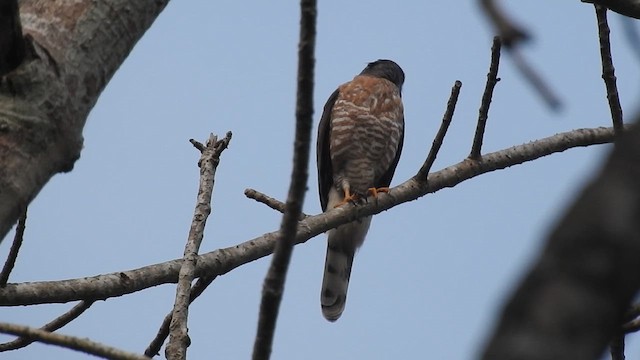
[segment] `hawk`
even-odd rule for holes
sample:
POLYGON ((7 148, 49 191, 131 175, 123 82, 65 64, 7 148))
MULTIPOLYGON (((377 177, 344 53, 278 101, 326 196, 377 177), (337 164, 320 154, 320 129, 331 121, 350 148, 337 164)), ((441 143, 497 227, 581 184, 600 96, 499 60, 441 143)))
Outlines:
MULTIPOLYGON (((403 70, 392 60, 378 60, 368 64, 364 70, 352 80, 340 86, 328 99, 319 124, 317 144, 317 164, 320 202, 324 212, 347 203, 365 199, 369 195, 377 196, 377 192, 387 192, 401 153, 404 136, 404 120, 401 90, 405 78, 403 70)), ((337 321, 344 309, 352 265, 356 249, 362 245, 369 228, 371 215, 329 231, 324 274, 321 292, 321 304, 324 317, 330 321, 337 321)))

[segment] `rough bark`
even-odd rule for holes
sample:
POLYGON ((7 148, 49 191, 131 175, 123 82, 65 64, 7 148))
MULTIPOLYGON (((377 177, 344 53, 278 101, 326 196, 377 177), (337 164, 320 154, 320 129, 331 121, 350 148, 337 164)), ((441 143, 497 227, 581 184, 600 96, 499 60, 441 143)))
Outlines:
POLYGON ((15 69, 0 77, 0 239, 4 238, 23 210, 54 174, 71 170, 81 151, 83 142, 82 132, 88 115, 105 86, 136 43, 167 4, 168 0, 129 1, 125 0, 98 1, 82 0, 23 0, 18 3, 23 32, 29 49, 21 63, 15 69))

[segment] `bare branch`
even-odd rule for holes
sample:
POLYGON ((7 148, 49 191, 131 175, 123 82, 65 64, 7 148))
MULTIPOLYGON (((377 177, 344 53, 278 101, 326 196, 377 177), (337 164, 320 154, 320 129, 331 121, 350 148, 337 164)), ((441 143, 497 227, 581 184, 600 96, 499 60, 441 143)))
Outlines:
POLYGON ((640 175, 640 128, 636 124, 617 138, 615 146, 604 166, 578 197, 549 236, 544 250, 505 307, 494 334, 486 349, 483 359, 499 360, 504 359, 599 359, 611 339, 620 332, 620 326, 630 303, 640 287, 640 261, 640 221, 640 189, 637 185, 640 175))
POLYGON ((599 40, 602 68, 602 78, 604 81, 614 129, 618 135, 623 129, 623 115, 616 83, 615 71, 612 58, 611 51, 610 41, 609 37, 610 31, 607 20, 607 8, 599 5, 594 5, 597 17, 599 40))
POLYGON ((12 71, 21 64, 25 56, 25 41, 23 37, 19 13, 19 9, 18 0, 5 0, 0 3, 0 77, 12 71))
POLYGON ((529 63, 527 61, 517 48, 510 48, 509 52, 514 63, 525 79, 543 99, 548 107, 553 110, 558 110, 561 108, 562 104, 558 96, 553 92, 551 88, 529 63))
POLYGON ((300 38, 298 48, 298 63, 296 113, 296 124, 293 166, 289 191, 280 229, 280 235, 276 244, 271 264, 264 280, 257 331, 252 356, 254 360, 270 358, 275 328, 289 264, 292 253, 298 225, 298 220, 301 214, 307 186, 311 135, 313 116, 314 59, 316 28, 316 19, 317 15, 316 0, 300 0, 300 38))
POLYGON ((15 236, 8 255, 4 265, 0 274, 0 287, 6 286, 8 279, 17 259, 17 257, 23 241, 24 232, 26 227, 27 209, 25 208, 17 224, 15 236))
MULTIPOLYGON (((172 318, 172 312, 169 312, 165 317, 161 325, 155 338, 151 342, 145 351, 145 356, 153 357, 159 354, 160 349, 165 340, 169 335, 169 329, 172 318)), ((196 300, 213 281, 217 277, 205 275, 198 279, 195 285, 191 288, 189 300, 189 304, 196 300)))
MULTIPOLYGON (((165 7, 169 0, 160 0, 145 2, 122 0, 77 2, 73 1, 57 1, 19 0, 19 5, 25 38, 33 39, 27 43, 28 55, 33 58, 23 71, 14 71, 4 74, 0 83, 0 128, 4 129, 0 134, 0 194, 0 242, 17 221, 22 211, 38 193, 51 177, 58 173, 71 171, 83 147, 82 131, 88 115, 100 94, 135 44, 165 7)), ((7 35, 4 31, 10 29, 0 28, 0 39, 7 35)), ((16 3, 16 0, 3 0, 1 4, 16 3)), ((5 51, 4 44, 0 44, 0 52, 5 51)))
POLYGON ((0 323, 0 333, 10 334, 24 337, 47 344, 56 345, 107 359, 130 360, 148 360, 149 358, 144 356, 124 351, 101 344, 97 342, 82 338, 54 333, 25 326, 7 323, 0 323))
POLYGON ((204 230, 207 219, 211 212, 211 202, 216 172, 221 153, 226 149, 231 139, 232 132, 228 132, 225 138, 219 141, 215 135, 211 134, 202 152, 198 163, 200 167, 200 182, 194 214, 184 253, 183 262, 179 274, 175 300, 170 327, 170 339, 165 351, 165 356, 170 360, 186 360, 186 350, 190 343, 187 325, 191 285, 194 279, 198 253, 204 234, 204 230))
POLYGON ((528 34, 523 28, 518 25, 497 5, 496 0, 480 0, 480 5, 496 30, 497 35, 501 38, 506 47, 513 47, 529 38, 528 34))
MULTIPOLYGON (((256 201, 264 204, 273 209, 282 213, 286 212, 285 211, 285 204, 278 200, 256 190, 255 189, 247 188, 244 192, 245 196, 248 198, 256 200, 256 201)), ((310 216, 301 212, 299 220, 303 220, 305 218, 310 216)))
MULTIPOLYGON (((510 167, 573 148, 613 142, 614 133, 612 128, 590 128, 570 131, 484 155, 479 161, 464 160, 459 163, 429 174, 427 184, 412 178, 378 197, 378 201, 352 206, 344 206, 318 215, 310 216, 299 223, 295 243, 302 243, 315 236, 363 216, 374 215, 398 205, 418 198, 445 188, 449 188, 479 175, 510 167)), ((181 260, 173 260, 132 270, 70 280, 35 282, 16 284, 9 284, 4 288, 0 288, 0 306, 14 306, 53 303, 62 303, 90 298, 98 298, 105 299, 135 292, 151 287, 177 281, 181 260)), ((275 231, 234 246, 203 254, 198 257, 195 277, 221 275, 247 263, 268 255, 273 251, 279 232, 275 231)))
POLYGON ((428 155, 424 163, 414 178, 419 181, 423 181, 426 180, 429 172, 443 143, 443 140, 453 117, 458 98, 462 84, 460 81, 456 81, 452 88, 450 97, 447 103, 447 107, 440 127, 435 137, 428 155))
MULTIPOLYGON (((41 327, 40 329, 44 331, 51 332, 58 330, 77 318, 85 312, 94 302, 93 300, 83 300, 67 312, 41 327)), ((34 339, 27 337, 21 337, 13 341, 2 344, 0 344, 0 352, 19 349, 27 346, 34 342, 34 339)))
POLYGON ((497 83, 500 79, 497 77, 498 73, 500 57, 501 42, 499 37, 494 37, 491 53, 491 58, 489 71, 487 75, 487 81, 481 102, 476 130, 469 158, 475 160, 479 159, 481 156, 481 150, 486 123, 494 89, 497 83))
POLYGON ((585 3, 590 3, 599 5, 604 6, 622 15, 638 19, 640 19, 640 1, 636 0, 581 0, 585 3))

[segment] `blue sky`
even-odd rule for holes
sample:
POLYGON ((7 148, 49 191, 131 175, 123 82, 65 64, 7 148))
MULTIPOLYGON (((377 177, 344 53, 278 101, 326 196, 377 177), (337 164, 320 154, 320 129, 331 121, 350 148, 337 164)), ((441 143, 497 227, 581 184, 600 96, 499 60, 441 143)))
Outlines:
MULTIPOLYGON (((212 210, 202 248, 203 253, 244 241, 278 228, 281 215, 243 196, 248 186, 284 200, 291 169, 299 6, 294 2, 193 1, 172 1, 111 80, 90 116, 85 129, 85 147, 73 172, 54 177, 30 206, 26 239, 10 282, 68 279, 129 269, 181 257, 189 228, 198 185, 197 153, 187 139, 205 140, 209 133, 233 132, 233 139, 217 171, 212 210)), ((319 295, 326 245, 322 235, 294 250, 275 339, 273 359, 433 358, 466 359, 475 357, 493 326, 495 314, 538 252, 549 229, 609 150, 608 146, 572 150, 502 171, 490 173, 377 215, 362 249, 356 257, 345 313, 337 323, 327 323, 320 313, 319 295)), ((459 162, 469 153, 489 61, 492 34, 475 1, 441 1, 319 2, 316 57, 315 122, 332 90, 361 71, 367 62, 382 58, 394 59, 407 73, 403 91, 407 132, 403 153, 392 185, 412 176, 422 164, 439 125, 454 80, 464 84, 454 119, 433 170, 459 162)), ((577 1, 508 1, 509 11, 529 29, 535 38, 523 51, 562 99, 565 106, 560 113, 548 111, 504 55, 487 127, 484 152, 490 152, 576 128, 611 125, 601 74, 594 7, 577 1)), ((191 359, 251 357, 261 286, 270 259, 261 259, 219 278, 190 309, 191 359)), ((135 294, 100 302, 61 331, 140 353, 145 349, 174 301, 175 285, 165 285, 135 294)), ((623 108, 628 117, 637 109, 639 66, 622 35, 621 17, 610 13, 613 54, 623 108)), ((70 308, 73 304, 0 309, 2 320, 40 326, 70 308)), ((3 359, 82 359, 86 356, 38 343, 20 351, 3 354, 3 359)), ((311 215, 320 212, 315 175, 312 171, 304 210, 311 215)), ((640 357, 640 341, 628 337, 627 357, 640 357)), ((0 246, 0 257, 7 253, 11 242, 5 240, 0 246)))

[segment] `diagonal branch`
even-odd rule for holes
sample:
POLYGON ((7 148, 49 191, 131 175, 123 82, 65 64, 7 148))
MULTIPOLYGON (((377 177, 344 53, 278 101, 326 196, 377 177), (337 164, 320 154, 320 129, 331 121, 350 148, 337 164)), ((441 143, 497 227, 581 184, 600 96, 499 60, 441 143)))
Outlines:
POLYGON ((0 274, 0 287, 6 286, 9 276, 15 265, 19 251, 23 242, 23 238, 26 227, 27 209, 25 208, 22 215, 21 215, 17 225, 13 243, 12 244, 8 255, 4 265, 0 274))
POLYGON ((298 48, 298 63, 296 113, 296 129, 295 133, 293 167, 290 186, 284 213, 271 264, 264 280, 257 330, 253 351, 253 359, 270 359, 275 328, 287 273, 295 241, 299 218, 301 214, 307 186, 311 136, 313 116, 314 57, 315 45, 317 9, 315 0, 300 0, 300 38, 298 48))
POLYGON ((232 136, 231 132, 227 132, 226 137, 218 141, 217 136, 211 134, 204 148, 194 144, 202 153, 198 164, 200 168, 200 181, 196 205, 193 218, 185 248, 184 255, 178 278, 178 285, 176 291, 176 297, 170 325, 170 340, 164 352, 168 360, 186 360, 186 350, 190 342, 187 329, 188 309, 190 302, 190 291, 192 282, 195 277, 195 270, 198 253, 204 234, 204 230, 208 216, 211 212, 211 205, 215 176, 221 153, 227 148, 232 136))
POLYGON ((479 159, 481 156, 481 149, 489 110, 492 99, 494 89, 497 83, 501 79, 497 78, 500 58, 501 42, 499 37, 494 37, 491 53, 491 58, 489 71, 487 75, 487 80, 481 102, 476 130, 469 158, 475 160, 479 159))
MULTIPOLYGON (((51 332, 58 330, 77 318, 85 312, 94 302, 93 300, 83 300, 67 312, 41 327, 40 330, 51 332)), ((13 341, 2 344, 0 344, 0 352, 19 349, 27 346, 34 342, 34 339, 27 337, 21 337, 13 341)))
POLYGON ((25 337, 43 343, 64 347, 107 359, 128 360, 147 360, 150 358, 110 347, 88 339, 54 333, 30 327, 7 323, 0 323, 0 333, 5 333, 25 337))
POLYGON ((638 183, 640 175, 640 127, 635 124, 619 137, 605 164, 572 204, 548 237, 544 249, 505 306, 494 333, 486 349, 483 359, 499 360, 504 359, 599 359, 612 338, 620 333, 620 325, 625 317, 631 301, 640 287, 640 263, 638 259, 640 252, 640 190, 638 183))
POLYGON ((605 84, 608 102, 614 129, 618 135, 623 129, 623 115, 616 83, 615 69, 613 64, 610 41, 609 37, 610 31, 607 20, 607 8, 599 5, 595 5, 598 29, 600 50, 602 67, 602 78, 605 84))
POLYGON ((435 137, 428 155, 424 163, 414 178, 420 181, 426 180, 429 172, 443 143, 443 141, 453 117, 458 98, 462 84, 460 81, 456 81, 452 88, 450 97, 447 103, 447 107, 440 127, 435 137))
MULTIPOLYGON (((169 330, 173 312, 169 312, 165 317, 155 337, 151 342, 145 351, 144 355, 151 357, 158 355, 161 347, 165 340, 169 335, 169 330)), ((200 277, 190 290, 189 303, 190 304, 198 298, 211 283, 215 280, 216 276, 211 276, 205 275, 200 277)))
MULTIPOLYGON (((614 133, 612 128, 591 128, 570 131, 484 155, 479 161, 464 160, 459 163, 429 174, 426 185, 412 178, 394 188, 387 194, 382 194, 377 201, 355 206, 344 206, 319 215, 311 216, 299 222, 295 243, 302 243, 315 236, 360 217, 377 214, 405 202, 412 201, 429 193, 455 186, 462 182, 483 174, 510 167, 573 148, 613 142, 614 133)), ((0 290, 0 306, 14 306, 51 303, 62 303, 90 298, 110 298, 139 291, 147 288, 177 281, 181 260, 174 260, 131 270, 78 279, 10 284, 0 290)), ((220 249, 198 256, 195 277, 222 275, 238 267, 272 253, 276 240, 281 235, 276 230, 232 247, 220 249)))
MULTIPOLYGON (((285 211, 285 204, 276 199, 254 189, 248 188, 244 192, 246 197, 257 201, 266 205, 272 209, 284 213, 285 211)), ((301 212, 299 220, 303 220, 305 218, 310 216, 301 212)))

